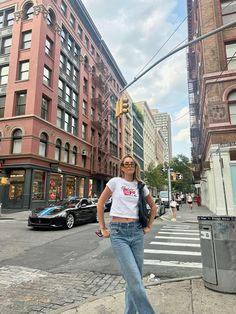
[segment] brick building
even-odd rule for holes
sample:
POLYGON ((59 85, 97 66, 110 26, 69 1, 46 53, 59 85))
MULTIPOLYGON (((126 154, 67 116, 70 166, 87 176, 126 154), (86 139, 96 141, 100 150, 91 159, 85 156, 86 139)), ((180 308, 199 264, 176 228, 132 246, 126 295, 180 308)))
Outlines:
POLYGON ((49 201, 60 199, 71 195, 90 196, 94 193, 99 194, 110 177, 118 173, 118 163, 123 151, 123 118, 115 119, 115 104, 121 88, 125 86, 126 82, 116 63, 88 13, 80 0, 62 0, 20 1, 8 0, 0 3, 0 149, 0 163, 2 175, 9 178, 8 184, 0 187, 0 198, 4 208, 20 208, 25 209, 44 205, 49 201))
MULTIPOLYGON (((193 173, 196 181, 201 192, 202 199, 202 203, 210 208, 210 210, 218 214, 236 214, 236 27, 230 27, 221 32, 207 38, 197 44, 190 46, 188 52, 188 75, 190 120, 192 148, 192 157, 194 169, 193 173)), ((197 1, 187 0, 188 16, 188 30, 189 40, 211 31, 225 24, 236 20, 236 1, 220 0, 211 0, 197 1)))

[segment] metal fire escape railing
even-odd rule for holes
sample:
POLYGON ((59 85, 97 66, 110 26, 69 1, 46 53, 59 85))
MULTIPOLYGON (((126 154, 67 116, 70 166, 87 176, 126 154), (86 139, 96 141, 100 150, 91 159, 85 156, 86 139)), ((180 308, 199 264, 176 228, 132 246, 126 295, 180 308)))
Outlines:
POLYGON ((99 173, 108 174, 108 158, 110 154, 109 149, 110 124, 110 98, 112 94, 110 83, 111 75, 102 61, 98 61, 96 64, 97 73, 93 73, 93 82, 96 87, 101 91, 102 97, 92 101, 97 101, 98 106, 100 113, 98 116, 98 120, 95 121, 96 126, 100 129, 101 134, 101 138, 99 144, 98 142, 98 147, 95 148, 97 157, 99 161, 98 169, 95 169, 95 172, 99 173))

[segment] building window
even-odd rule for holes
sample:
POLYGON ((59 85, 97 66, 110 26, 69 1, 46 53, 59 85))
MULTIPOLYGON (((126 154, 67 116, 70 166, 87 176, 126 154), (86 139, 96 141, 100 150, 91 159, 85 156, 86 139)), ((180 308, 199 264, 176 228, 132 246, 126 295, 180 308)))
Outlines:
POLYGON ((59 88, 58 93, 61 98, 65 97, 64 96, 64 91, 65 85, 64 81, 63 81, 60 79, 59 78, 58 90, 59 88))
POLYGON ((50 100, 44 96, 42 98, 41 114, 41 118, 48 121, 48 116, 49 106, 50 100))
POLYGON ((5 65, 5 66, 0 67, 0 85, 4 85, 8 83, 8 77, 9 69, 9 65, 5 65))
POLYGON ((77 148, 78 147, 74 146, 72 151, 72 155, 71 162, 73 165, 76 165, 77 157, 77 148))
POLYGON ((74 67, 73 70, 73 81, 78 82, 78 78, 79 74, 78 70, 74 67))
POLYGON ((82 167, 85 168, 86 168, 86 164, 87 156, 86 155, 82 155, 82 167))
POLYGON ((79 57, 80 52, 80 48, 79 47, 75 42, 74 47, 74 56, 75 58, 79 57))
POLYGON ((0 118, 4 118, 5 103, 6 96, 0 96, 0 118))
POLYGON ((11 10, 7 10, 6 13, 6 26, 12 26, 14 22, 14 9, 9 9, 11 10))
POLYGON ((17 154, 21 153, 22 141, 22 131, 19 129, 18 129, 14 131, 12 135, 12 152, 13 154, 17 154))
POLYGON ((73 117, 72 116, 71 123, 71 132, 73 135, 77 135, 77 120, 73 117))
POLYGON ((227 62, 227 66, 228 70, 232 70, 236 69, 236 43, 232 43, 230 44, 226 44, 226 50, 227 62))
POLYGON ((86 95, 88 92, 88 81, 85 77, 83 80, 83 90, 86 95))
POLYGON ((71 95, 72 89, 67 85, 66 84, 66 89, 65 100, 69 103, 71 103, 71 95))
POLYGON ((68 60, 67 59, 66 73, 68 76, 71 76, 72 70, 72 63, 68 60))
POLYGON ((64 15, 65 16, 66 16, 67 10, 67 6, 65 2, 63 0, 61 3, 61 10, 64 15))
POLYGON ((45 198, 45 188, 46 176, 45 172, 36 170, 34 170, 34 177, 32 189, 32 200, 44 200, 45 198))
POLYGON ((60 56, 60 66, 61 70, 65 71, 63 70, 65 70, 66 58, 64 55, 64 54, 61 53, 60 56))
POLYGON ((27 49, 31 47, 31 41, 32 31, 25 31, 27 32, 23 32, 22 35, 22 39, 21 48, 23 49, 27 49))
POLYGON ((65 144, 64 157, 64 162, 69 163, 69 155, 70 147, 69 143, 67 143, 65 144))
POLYGON ((54 12, 50 9, 49 9, 47 17, 47 25, 51 27, 53 27, 55 24, 55 16, 54 12))
POLYGON ((75 18, 71 13, 70 18, 70 24, 73 29, 75 28, 75 18))
POLYGON ((91 54, 94 55, 95 53, 95 49, 93 45, 91 45, 91 54))
POLYGON ((45 48, 45 53, 51 57, 52 57, 53 51, 53 44, 52 40, 48 37, 46 37, 45 48))
POLYGON ((47 157, 46 156, 47 147, 48 137, 46 133, 41 133, 40 138, 39 151, 39 155, 43 157, 47 157))
POLYGON ((77 108, 78 100, 78 94, 73 91, 73 93, 72 106, 75 108, 77 108))
POLYGON ((16 95, 16 116, 20 115, 24 115, 25 114, 26 102, 26 98, 27 94, 25 90, 24 92, 18 92, 16 95))
POLYGON ((12 37, 6 37, 2 39, 2 41, 1 50, 2 54, 9 54, 10 52, 10 51, 12 44, 12 37))
POLYGON ((84 99, 82 105, 82 113, 83 115, 87 115, 87 103, 84 99))
POLYGON ((84 123, 82 123, 82 139, 86 141, 87 135, 86 137, 87 133, 87 125, 84 123))
POLYGON ((48 86, 50 87, 51 85, 51 70, 46 66, 44 66, 43 79, 43 83, 48 86))
POLYGON ((230 93, 228 99, 229 104, 229 108, 230 120, 231 124, 236 124, 236 91, 234 91, 230 93))
POLYGON ((20 62, 19 71, 19 80, 28 80, 29 78, 29 60, 24 60, 26 61, 22 61, 20 62))
POLYGON ((90 111, 91 115, 90 113, 91 117, 91 121, 95 121, 95 109, 91 107, 91 113, 90 111))
POLYGON ((59 174, 50 174, 50 178, 49 182, 50 186, 49 187, 48 196, 49 200, 56 201, 58 201, 62 199, 62 192, 63 180, 63 176, 59 174))
POLYGON ((67 48, 70 52, 71 50, 72 52, 73 40, 70 35, 69 37, 68 35, 67 48))
POLYGON ((62 128, 63 127, 62 124, 63 113, 62 109, 58 108, 57 111, 57 126, 58 128, 62 128))
POLYGON ((223 20, 223 24, 227 24, 234 21, 236 18, 236 0, 221 0, 222 16, 223 20))
POLYGON ((57 139, 56 143, 55 152, 55 159, 59 161, 61 160, 61 149, 62 143, 60 139, 57 139))
POLYGON ((25 4, 23 10, 23 16, 24 20, 31 20, 33 17, 34 10, 33 7, 33 3, 31 2, 29 2, 25 4))
POLYGON ((83 31, 80 25, 78 25, 78 29, 77 32, 80 38, 82 38, 83 34, 83 31))
POLYGON ((88 50, 89 48, 89 40, 87 36, 85 36, 85 46, 88 50))
POLYGON ((61 34, 61 42, 64 43, 65 43, 66 39, 66 33, 64 29, 62 27, 61 34))
POLYGON ((90 141, 93 146, 95 143, 95 130, 93 129, 91 129, 91 140, 90 141))
POLYGON ((70 122, 69 124, 70 120, 70 117, 68 113, 65 113, 64 122, 64 130, 68 132, 70 131, 70 122))
POLYGON ((88 58, 86 55, 84 58, 84 68, 87 72, 89 68, 89 63, 88 58))

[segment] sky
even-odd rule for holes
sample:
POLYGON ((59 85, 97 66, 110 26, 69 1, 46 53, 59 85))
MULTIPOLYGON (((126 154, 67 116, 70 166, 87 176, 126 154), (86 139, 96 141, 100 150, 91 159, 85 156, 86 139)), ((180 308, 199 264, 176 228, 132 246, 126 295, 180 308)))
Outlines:
MULTIPOLYGON (((94 22, 98 30, 113 56, 126 80, 128 84, 141 72, 148 67, 167 54, 178 45, 182 45, 187 42, 186 4, 186 0, 82 0, 82 1, 94 22)), ((186 55, 186 49, 184 49, 159 64, 134 84, 127 90, 131 96, 134 102, 146 100, 151 109, 157 109, 161 112, 166 112, 170 114, 172 123, 172 148, 173 156, 182 154, 190 158, 190 145, 187 80, 186 55)))

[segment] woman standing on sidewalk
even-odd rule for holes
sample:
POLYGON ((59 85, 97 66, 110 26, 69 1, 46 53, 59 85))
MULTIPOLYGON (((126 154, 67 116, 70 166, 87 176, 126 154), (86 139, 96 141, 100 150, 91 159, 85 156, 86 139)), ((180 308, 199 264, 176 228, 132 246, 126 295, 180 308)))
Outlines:
POLYGON ((145 289, 142 280, 142 271, 144 255, 144 234, 149 233, 156 214, 156 206, 145 184, 144 187, 144 196, 151 209, 150 219, 146 228, 143 229, 139 221, 138 210, 138 182, 141 181, 140 176, 140 169, 138 164, 131 155, 125 155, 121 161, 120 166, 120 177, 114 177, 108 182, 97 203, 97 211, 99 223, 101 229, 102 235, 106 238, 110 237, 112 248, 115 256, 119 262, 122 274, 126 283, 125 298, 125 314, 133 314, 137 312, 141 314, 153 314, 155 313, 146 295, 145 289), (110 212, 112 219, 110 225, 110 230, 105 226, 104 215, 104 205, 106 201, 112 194, 112 204, 110 212))

